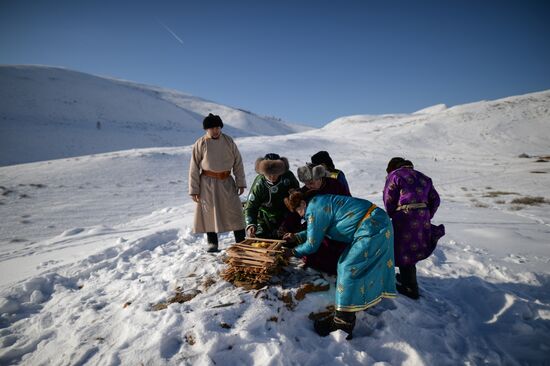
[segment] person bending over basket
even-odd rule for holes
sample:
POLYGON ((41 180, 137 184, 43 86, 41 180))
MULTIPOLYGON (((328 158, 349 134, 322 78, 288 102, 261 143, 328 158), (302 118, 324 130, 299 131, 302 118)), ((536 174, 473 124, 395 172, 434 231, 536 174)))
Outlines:
POLYGON ((331 316, 315 321, 314 326, 316 332, 323 337, 338 329, 345 331, 351 340, 357 312, 366 309, 378 303, 382 298, 395 298, 395 277, 393 251, 393 230, 391 221, 385 211, 367 200, 352 197, 335 195, 316 195, 307 204, 302 192, 293 192, 284 201, 289 209, 304 217, 307 223, 307 230, 296 234, 285 234, 284 239, 290 242, 295 241, 299 243, 294 249, 285 249, 285 256, 302 257, 316 252, 325 236, 348 244, 338 261, 336 284, 335 313, 331 316))

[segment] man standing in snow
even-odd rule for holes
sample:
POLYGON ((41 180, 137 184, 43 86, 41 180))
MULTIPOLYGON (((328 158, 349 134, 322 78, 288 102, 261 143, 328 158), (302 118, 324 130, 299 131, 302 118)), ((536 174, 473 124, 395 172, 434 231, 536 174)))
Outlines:
POLYGON ((387 169, 388 174, 383 193, 383 198, 387 213, 391 217, 395 234, 395 263, 401 272, 397 275, 397 290, 402 294, 413 299, 419 299, 419 291, 416 273, 416 262, 426 258, 434 251, 437 241, 446 233, 443 225, 436 226, 431 224, 431 220, 435 214, 440 204, 440 198, 433 185, 431 178, 414 169, 412 162, 400 157, 394 157, 389 161, 387 169))
POLYGON ((207 252, 218 252, 218 237, 217 233, 230 231, 234 231, 236 243, 245 240, 244 220, 242 206, 239 197, 244 191, 246 187, 246 183, 243 164, 241 155, 236 145, 231 137, 222 133, 223 121, 219 116, 210 113, 203 121, 203 128, 207 133, 196 141, 193 148, 189 171, 189 193, 193 200, 197 203, 194 220, 194 233, 207 233, 208 247, 207 252), (235 178, 231 177, 231 170, 235 178))

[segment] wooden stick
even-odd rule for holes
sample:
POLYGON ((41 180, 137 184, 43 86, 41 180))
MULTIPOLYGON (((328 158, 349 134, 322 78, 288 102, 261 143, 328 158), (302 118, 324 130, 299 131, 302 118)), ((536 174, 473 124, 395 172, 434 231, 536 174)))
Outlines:
POLYGON ((272 243, 281 242, 285 242, 285 240, 275 239, 267 239, 255 237, 254 238, 248 237, 246 237, 244 241, 243 241, 239 243, 254 242, 274 242, 272 243))
POLYGON ((280 253, 283 251, 265 248, 256 248, 248 245, 242 244, 236 244, 227 250, 231 250, 233 248, 241 248, 247 250, 260 252, 265 253, 280 253))
POLYGON ((232 265, 247 264, 248 266, 252 266, 258 268, 264 268, 266 267, 262 265, 257 263, 257 262, 246 260, 240 259, 237 261, 232 261, 232 265))
POLYGON ((258 256, 242 254, 238 253, 240 254, 235 254, 230 256, 230 258, 235 258, 244 259, 255 260, 259 261, 264 262, 274 263, 276 261, 275 258, 258 256))
POLYGON ((263 253, 255 251, 244 250, 237 248, 236 248, 232 250, 228 250, 227 253, 230 256, 241 255, 245 255, 257 257, 262 258, 274 258, 274 256, 270 255, 268 254, 270 253, 263 253))

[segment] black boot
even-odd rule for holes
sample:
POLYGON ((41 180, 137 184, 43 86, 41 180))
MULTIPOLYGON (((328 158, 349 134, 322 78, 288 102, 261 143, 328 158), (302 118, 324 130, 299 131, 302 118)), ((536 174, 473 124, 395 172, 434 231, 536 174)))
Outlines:
POLYGON ((355 325, 356 317, 354 312, 346 312, 336 311, 335 314, 325 318, 315 320, 314 325, 314 329, 319 335, 323 337, 328 336, 332 332, 340 329, 347 333, 348 335, 346 339, 351 340, 353 336, 351 335, 355 325))
POLYGON ((245 229, 240 229, 242 230, 235 230, 234 232, 235 242, 238 243, 239 243, 245 240, 245 229))
POLYGON ((416 268, 413 264, 413 266, 403 266, 399 267, 400 273, 396 275, 396 287, 397 291, 403 295, 415 300, 419 298, 419 291, 416 274, 416 268))
POLYGON ((217 252, 219 251, 218 246, 218 237, 217 233, 213 232, 207 232, 207 239, 208 243, 207 252, 211 253, 213 252, 217 252))

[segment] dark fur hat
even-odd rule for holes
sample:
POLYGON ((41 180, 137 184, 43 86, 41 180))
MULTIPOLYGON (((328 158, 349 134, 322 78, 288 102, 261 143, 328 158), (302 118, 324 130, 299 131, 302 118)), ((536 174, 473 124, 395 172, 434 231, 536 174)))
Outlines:
POLYGON ((305 199, 302 192, 297 190, 295 190, 290 193, 289 197, 284 197, 284 202, 289 211, 293 212, 300 206, 301 202, 301 201, 305 201, 305 199))
POLYGON ((289 170, 289 163, 287 158, 278 156, 278 154, 270 153, 264 156, 257 159, 255 165, 255 169, 256 173, 264 175, 281 175, 289 170))
POLYGON ((223 128, 223 122, 220 116, 209 113, 209 115, 203 119, 203 129, 205 129, 217 127, 223 128))
POLYGON ((412 162, 401 157, 393 157, 389 162, 386 171, 388 174, 397 169, 403 167, 407 167, 414 168, 414 167, 412 162))
POLYGON ((315 154, 311 156, 311 161, 313 165, 319 165, 323 164, 324 166, 330 170, 334 170, 335 168, 334 164, 328 152, 326 151, 320 151, 315 154))
POLYGON ((301 182, 305 183, 313 180, 317 180, 322 178, 326 176, 326 170, 323 165, 319 165, 315 166, 311 164, 307 164, 309 165, 303 166, 298 168, 297 173, 298 178, 301 182))

